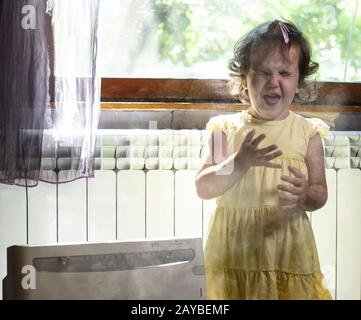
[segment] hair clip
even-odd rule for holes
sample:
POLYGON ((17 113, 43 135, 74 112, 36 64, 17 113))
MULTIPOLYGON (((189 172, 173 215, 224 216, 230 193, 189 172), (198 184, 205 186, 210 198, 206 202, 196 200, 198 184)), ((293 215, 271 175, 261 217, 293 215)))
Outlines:
POLYGON ((289 31, 287 27, 283 22, 280 21, 278 22, 282 33, 285 44, 287 44, 289 41, 289 34, 288 36, 289 31))

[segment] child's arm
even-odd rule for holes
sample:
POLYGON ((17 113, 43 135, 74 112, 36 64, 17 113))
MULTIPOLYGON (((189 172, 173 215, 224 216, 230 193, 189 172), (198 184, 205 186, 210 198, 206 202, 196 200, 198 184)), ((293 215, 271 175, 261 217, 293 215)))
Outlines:
POLYGON ((310 138, 306 158, 306 163, 308 171, 308 192, 304 200, 301 204, 302 208, 307 211, 314 211, 324 206, 327 200, 328 196, 326 179, 325 175, 324 158, 324 150, 321 138, 319 134, 317 134, 310 138))
POLYGON ((319 134, 317 134, 310 138, 308 146, 306 158, 305 160, 308 171, 308 182, 304 175, 296 168, 289 166, 290 171, 296 176, 294 177, 286 176, 281 178, 282 180, 292 183, 286 185, 278 184, 278 189, 290 193, 289 197, 285 195, 280 195, 281 207, 286 210, 298 206, 307 211, 314 211, 324 206, 328 197, 324 163, 324 151, 321 138, 319 134))
POLYGON ((216 133, 212 133, 209 140, 209 146, 207 150, 206 159, 196 176, 195 184, 196 183, 197 194, 200 198, 205 200, 214 198, 228 190, 240 177, 244 169, 240 166, 234 166, 234 160, 237 152, 227 156, 227 139, 225 133, 221 132, 222 138, 221 146, 215 147, 215 134, 221 134, 218 132, 216 133))
POLYGON ((279 150, 270 154, 273 151, 277 149, 277 145, 273 145, 258 149, 259 144, 265 137, 264 133, 253 139, 255 132, 254 128, 246 136, 239 150, 231 154, 227 154, 227 138, 225 133, 221 132, 222 136, 222 144, 217 148, 214 144, 214 132, 210 137, 208 150, 212 151, 207 156, 206 160, 196 175, 196 186, 198 196, 203 199, 211 199, 221 195, 229 189, 252 165, 260 165, 275 168, 281 168, 281 165, 269 162, 283 153, 279 150))

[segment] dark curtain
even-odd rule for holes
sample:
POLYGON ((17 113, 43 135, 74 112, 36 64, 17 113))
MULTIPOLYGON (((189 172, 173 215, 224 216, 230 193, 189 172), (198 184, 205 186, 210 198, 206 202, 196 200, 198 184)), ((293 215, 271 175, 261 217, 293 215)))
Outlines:
POLYGON ((98 39, 97 41, 99 0, 0 0, 0 41, 1 45, 0 56, 1 61, 0 72, 0 182, 25 186, 36 186, 39 180, 54 183, 68 182, 80 178, 93 176, 95 144, 100 107, 100 80, 97 75, 98 39))
POLYGON ((46 1, 30 0, 1 0, 0 5, 0 42, 1 46, 0 53, 0 181, 6 183, 32 186, 37 183, 41 164, 42 144, 44 124, 44 115, 48 102, 49 64, 46 32, 48 27, 48 20, 46 14, 46 1), (34 18, 36 22, 35 29, 30 28, 34 18), (30 5, 33 11, 25 11, 30 5))

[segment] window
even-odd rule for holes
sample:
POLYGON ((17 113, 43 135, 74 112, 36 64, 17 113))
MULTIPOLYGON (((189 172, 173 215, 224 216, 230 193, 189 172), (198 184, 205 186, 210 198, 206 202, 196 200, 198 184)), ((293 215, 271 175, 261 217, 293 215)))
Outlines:
POLYGON ((261 22, 277 17, 281 17, 293 21, 308 37, 312 46, 315 60, 321 64, 317 80, 359 82, 358 70, 361 66, 361 33, 356 31, 361 29, 361 11, 358 7, 358 0, 295 0, 291 2, 283 0, 171 0, 102 0, 100 18, 101 46, 101 77, 170 78, 195 78, 228 79, 227 61, 231 57, 234 43, 247 31, 261 22))

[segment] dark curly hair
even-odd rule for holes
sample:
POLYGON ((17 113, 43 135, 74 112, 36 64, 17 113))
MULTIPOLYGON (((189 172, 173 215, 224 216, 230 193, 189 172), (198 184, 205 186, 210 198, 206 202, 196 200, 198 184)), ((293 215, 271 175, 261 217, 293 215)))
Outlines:
POLYGON ((229 83, 229 88, 232 95, 236 96, 242 103, 249 103, 249 99, 246 81, 247 73, 250 69, 251 53, 253 49, 265 44, 280 47, 283 52, 287 52, 293 46, 299 47, 299 84, 300 92, 295 96, 295 100, 304 101, 309 101, 313 99, 316 92, 316 81, 314 85, 306 83, 305 79, 309 76, 317 72, 319 64, 311 60, 311 48, 309 42, 298 28, 290 21, 284 19, 280 20, 276 19, 261 24, 250 31, 237 41, 234 48, 234 54, 233 58, 229 60, 228 67, 230 71, 231 79, 229 83), (282 24, 287 27, 289 42, 285 43, 281 27, 282 24))

